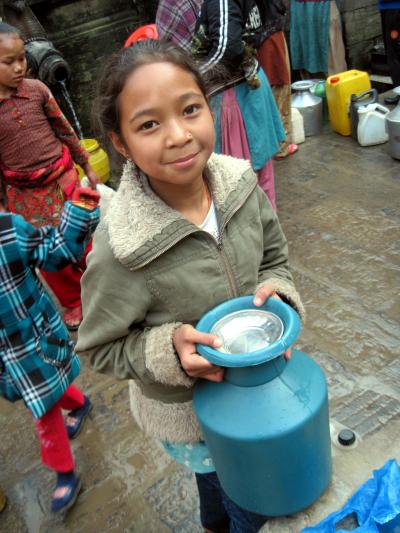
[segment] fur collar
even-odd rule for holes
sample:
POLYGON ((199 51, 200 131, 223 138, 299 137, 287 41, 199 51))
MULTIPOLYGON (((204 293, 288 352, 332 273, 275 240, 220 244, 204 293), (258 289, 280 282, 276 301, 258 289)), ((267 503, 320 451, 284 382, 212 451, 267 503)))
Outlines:
MULTIPOLYGON (((118 190, 112 199, 105 218, 108 228, 110 243, 114 256, 123 264, 134 271, 149 262, 163 250, 184 236, 195 231, 196 227, 189 222, 177 212, 164 203, 152 190, 144 173, 139 170, 132 162, 128 161, 125 165, 118 190)), ((217 210, 222 212, 227 206, 229 196, 237 191, 244 174, 251 170, 250 162, 223 155, 212 154, 207 164, 205 172, 217 210)), ((256 176, 251 171, 248 181, 253 189, 257 181, 256 176)))

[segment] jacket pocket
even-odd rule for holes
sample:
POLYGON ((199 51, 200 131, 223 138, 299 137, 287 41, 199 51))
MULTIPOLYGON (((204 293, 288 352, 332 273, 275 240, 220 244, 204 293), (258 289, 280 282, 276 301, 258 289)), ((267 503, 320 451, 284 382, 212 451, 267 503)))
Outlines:
POLYGON ((58 316, 53 317, 53 321, 49 320, 45 313, 43 318, 37 326, 36 340, 35 342, 36 352, 42 361, 58 368, 64 368, 70 361, 74 354, 74 344, 61 320, 58 316))

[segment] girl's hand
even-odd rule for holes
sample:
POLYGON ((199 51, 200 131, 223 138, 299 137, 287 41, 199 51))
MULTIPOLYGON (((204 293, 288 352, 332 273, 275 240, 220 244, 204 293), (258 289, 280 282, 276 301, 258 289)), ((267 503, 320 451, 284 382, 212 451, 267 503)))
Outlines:
POLYGON ((79 205, 90 210, 97 207, 100 199, 100 194, 96 191, 88 187, 79 187, 75 189, 72 195, 72 200, 74 204, 79 205))
POLYGON ((221 382, 224 374, 224 369, 211 363, 197 353, 195 343, 201 343, 216 348, 222 347, 222 341, 214 335, 198 332, 193 326, 185 324, 176 329, 173 335, 173 343, 179 357, 182 366, 184 370, 190 377, 197 378, 201 378, 216 382, 221 382))
POLYGON ((102 183, 99 177, 96 173, 92 168, 90 164, 90 163, 87 162, 86 164, 82 166, 83 169, 90 183, 91 188, 95 190, 98 183, 102 183))
MULTIPOLYGON (((253 303, 255 306, 259 307, 263 305, 270 296, 277 299, 282 300, 279 296, 275 291, 273 286, 269 284, 265 284, 257 290, 254 296, 253 303)), ((292 353, 292 349, 288 348, 283 354, 286 360, 290 360, 292 353)))
POLYGON ((0 212, 6 212, 6 210, 4 205, 0 200, 0 212))

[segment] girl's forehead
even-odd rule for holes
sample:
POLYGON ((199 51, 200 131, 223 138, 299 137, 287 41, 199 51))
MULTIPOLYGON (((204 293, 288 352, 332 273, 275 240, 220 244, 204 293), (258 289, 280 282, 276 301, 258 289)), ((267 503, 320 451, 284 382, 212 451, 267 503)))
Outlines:
POLYGON ((157 62, 140 65, 136 68, 127 79, 127 83, 129 83, 133 86, 144 85, 148 89, 155 84, 162 85, 165 89, 169 88, 169 84, 188 84, 198 86, 193 74, 184 67, 167 61, 161 61, 157 62))
POLYGON ((0 54, 17 53, 24 51, 24 44, 22 39, 18 35, 14 34, 0 34, 0 54))

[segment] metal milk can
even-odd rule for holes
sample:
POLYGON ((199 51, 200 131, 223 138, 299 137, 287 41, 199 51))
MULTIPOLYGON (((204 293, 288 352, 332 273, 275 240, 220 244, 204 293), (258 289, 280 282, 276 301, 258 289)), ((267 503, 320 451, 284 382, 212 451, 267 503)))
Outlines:
POLYGON ((207 313, 196 326, 199 331, 216 333, 223 341, 223 346, 218 350, 202 345, 197 346, 198 353, 213 363, 225 367, 224 381, 218 383, 199 379, 196 385, 193 400, 195 410, 221 485, 229 497, 242 508, 268 516, 279 516, 295 513, 307 507, 321 495, 330 481, 332 472, 327 389, 325 377, 320 367, 304 353, 294 350, 291 359, 287 361, 282 354, 296 339, 300 330, 300 318, 290 306, 272 297, 261 307, 254 307, 252 295, 225 302, 207 313))
MULTIPOLYGON (((389 152, 392 157, 396 159, 400 159, 400 99, 396 107, 386 115, 386 127, 389 137, 389 152)), ((395 87, 394 92, 400 96, 400 86, 396 88, 395 87)))
POLYGON ((291 106, 298 108, 304 119, 304 129, 306 137, 321 133, 323 121, 323 102, 321 97, 311 94, 310 89, 314 86, 314 82, 309 80, 302 81, 293 82, 291 86, 295 92, 291 98, 291 106))

